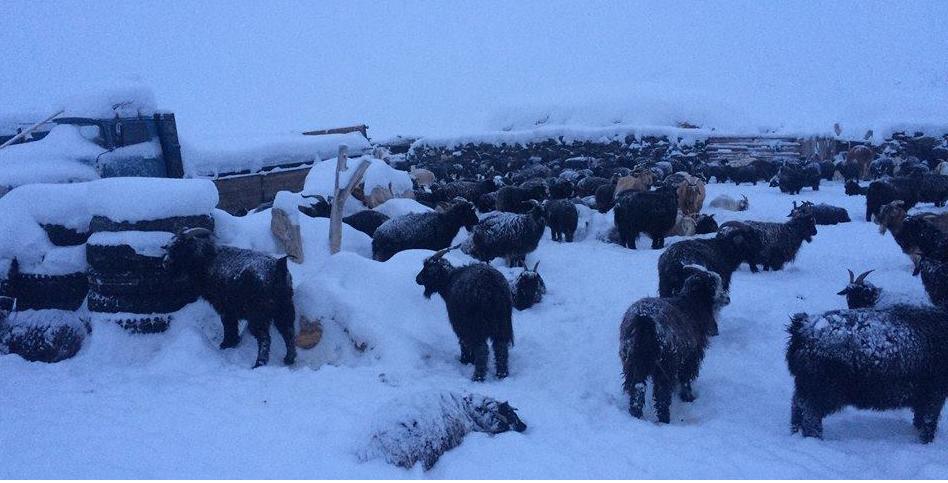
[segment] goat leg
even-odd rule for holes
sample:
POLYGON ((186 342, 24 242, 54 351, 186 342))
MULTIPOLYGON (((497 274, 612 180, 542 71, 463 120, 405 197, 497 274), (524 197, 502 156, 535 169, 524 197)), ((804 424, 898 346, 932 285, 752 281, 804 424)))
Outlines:
POLYGON ((249 321, 248 326, 252 334, 256 339, 258 343, 258 353, 256 361, 253 367, 254 368, 267 365, 269 358, 270 345, 271 343, 269 332, 269 323, 257 321, 249 321))
POLYGON ((221 317, 224 335, 223 340, 219 346, 220 349, 226 349, 235 347, 239 344, 240 340, 238 332, 238 319, 232 315, 226 314, 221 317))
POLYGON ((508 363, 508 345, 504 342, 492 341, 492 346, 495 358, 496 374, 497 378, 500 379, 506 378, 509 374, 508 363))
POLYGON ((472 380, 475 382, 482 382, 486 379, 489 351, 486 339, 475 344, 472 348, 475 368, 472 380))

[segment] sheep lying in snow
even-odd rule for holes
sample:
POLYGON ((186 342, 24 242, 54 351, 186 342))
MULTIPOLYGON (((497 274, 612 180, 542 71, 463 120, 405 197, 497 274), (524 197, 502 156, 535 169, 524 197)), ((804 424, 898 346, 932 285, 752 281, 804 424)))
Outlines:
POLYGON ((448 247, 462 226, 470 231, 478 221, 474 206, 464 199, 455 199, 455 203, 443 212, 413 213, 392 218, 377 228, 372 240, 373 260, 386 261, 400 251, 412 249, 421 249, 438 250, 448 247))
POLYGON ((508 374, 508 346, 513 344, 512 311, 512 295, 507 281, 499 271, 487 264, 479 263, 456 267, 442 257, 451 248, 441 250, 425 260, 423 267, 416 277, 416 283, 424 287, 424 297, 429 298, 435 293, 440 294, 446 305, 451 326, 458 338, 461 352, 460 362, 464 364, 475 363, 473 381, 483 381, 486 376, 489 352, 486 341, 490 340, 494 351, 497 378, 505 378, 508 374))
POLYGON ((487 433, 492 435, 510 431, 523 432, 528 428, 510 405, 482 395, 467 393, 444 392, 440 393, 418 393, 405 398, 398 398, 386 404, 378 411, 373 424, 375 428, 366 447, 359 450, 358 457, 363 462, 376 458, 384 458, 388 463, 408 469, 420 461, 425 471, 430 470, 444 453, 460 445, 467 434, 473 432, 487 433))
POLYGON ((517 276, 512 285, 513 305, 517 310, 524 310, 533 306, 541 301, 543 296, 546 292, 546 287, 544 281, 537 271, 539 262, 534 265, 533 270, 525 268, 523 272, 517 276))
POLYGON ((291 276, 287 268, 287 257, 278 259, 250 250, 217 245, 210 230, 202 228, 195 228, 182 231, 172 239, 164 259, 164 265, 173 273, 186 273, 197 288, 201 296, 209 302, 221 318, 224 334, 220 349, 236 347, 240 341, 238 330, 238 320, 245 319, 248 323, 248 329, 258 342, 258 354, 253 368, 268 364, 270 348, 270 327, 272 322, 282 337, 286 347, 285 364, 290 365, 294 363, 296 355, 295 343, 295 314, 291 276))
POLYGON ((851 221, 847 211, 843 208, 830 205, 823 203, 817 205, 807 201, 802 202, 799 206, 794 200, 792 210, 787 217, 794 217, 808 213, 812 214, 816 225, 835 225, 839 223, 847 223, 851 221))
POLYGON ((718 275, 701 267, 686 267, 689 273, 679 294, 669 298, 644 298, 634 303, 626 312, 620 327, 619 342, 624 378, 623 388, 630 396, 629 412, 634 417, 642 419, 647 379, 652 379, 656 412, 659 422, 669 423, 672 392, 676 384, 680 384, 679 397, 687 403, 695 399, 691 385, 697 377, 708 341, 709 327, 714 323, 716 310, 730 302, 718 275))
POLYGON ((884 410, 908 407, 914 411, 913 423, 923 443, 931 442, 935 436, 939 416, 948 392, 948 313, 939 308, 898 305, 884 309, 835 310, 819 315, 796 314, 792 317, 788 331, 790 335, 786 357, 789 369, 794 378, 794 390, 791 414, 791 432, 802 431, 804 436, 821 438, 823 433, 822 419, 848 406, 864 409, 884 410))

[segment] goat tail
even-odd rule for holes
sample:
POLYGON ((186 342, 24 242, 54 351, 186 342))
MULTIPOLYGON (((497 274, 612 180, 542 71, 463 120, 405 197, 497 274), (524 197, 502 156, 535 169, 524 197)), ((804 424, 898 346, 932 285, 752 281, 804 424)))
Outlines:
POLYGON ((289 256, 285 256, 277 259, 276 271, 278 275, 278 281, 285 281, 285 287, 292 290, 292 276, 288 268, 288 262, 289 256))
POLYGON ((653 372, 659 361, 659 346, 656 325, 653 318, 642 314, 637 314, 631 326, 631 330, 627 338, 623 343, 620 355, 623 363, 623 369, 625 377, 625 388, 628 392, 634 385, 644 382, 653 372))

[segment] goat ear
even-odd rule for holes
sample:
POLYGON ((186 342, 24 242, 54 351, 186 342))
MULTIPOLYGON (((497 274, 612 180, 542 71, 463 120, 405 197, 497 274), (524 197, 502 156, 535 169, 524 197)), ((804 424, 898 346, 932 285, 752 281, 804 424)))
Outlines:
POLYGON ((850 291, 848 287, 846 288, 845 288, 836 294, 839 295, 847 295, 849 292, 850 291))

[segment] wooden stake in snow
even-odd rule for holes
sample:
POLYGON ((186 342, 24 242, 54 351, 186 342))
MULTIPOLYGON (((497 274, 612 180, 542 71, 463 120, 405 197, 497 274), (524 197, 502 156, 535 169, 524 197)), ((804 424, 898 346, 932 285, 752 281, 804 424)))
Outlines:
POLYGON ((14 143, 20 139, 24 138, 34 131, 40 126, 50 121, 55 118, 64 113, 64 110, 60 110, 41 121, 31 126, 27 129, 21 132, 1 145, 0 144, 0 149, 4 148, 14 143))
POLYGON ((340 145, 336 168, 334 188, 334 195, 331 212, 330 221, 330 254, 338 253, 341 248, 341 232, 342 216, 345 203, 354 188, 360 183, 363 176, 370 165, 369 161, 363 160, 356 169, 345 188, 340 189, 340 173, 347 170, 347 159, 348 147, 345 145, 340 145))

